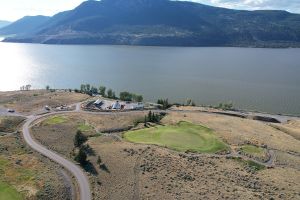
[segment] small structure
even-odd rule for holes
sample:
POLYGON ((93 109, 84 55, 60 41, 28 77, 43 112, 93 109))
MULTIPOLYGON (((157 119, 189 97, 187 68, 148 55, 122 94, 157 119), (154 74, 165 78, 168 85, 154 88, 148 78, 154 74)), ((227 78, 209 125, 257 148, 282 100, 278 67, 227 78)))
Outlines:
POLYGON ((99 99, 95 101, 94 104, 96 107, 101 109, 102 105, 104 104, 102 100, 99 99))
POLYGON ((115 101, 117 102, 113 103, 112 108, 114 110, 120 110, 121 108, 121 103, 120 105, 119 101, 115 101))
POLYGON ((132 103, 131 109, 134 110, 143 110, 144 108, 144 104, 141 102, 133 104, 132 103))

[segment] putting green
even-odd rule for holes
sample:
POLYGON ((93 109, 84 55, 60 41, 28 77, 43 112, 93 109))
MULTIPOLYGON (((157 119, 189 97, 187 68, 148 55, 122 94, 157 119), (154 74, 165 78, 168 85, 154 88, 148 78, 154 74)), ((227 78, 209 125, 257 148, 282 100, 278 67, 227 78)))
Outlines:
POLYGON ((159 126, 146 129, 138 130, 134 131, 130 131, 124 134, 125 139, 132 142, 138 143, 151 144, 155 144, 160 146, 164 146, 178 151, 186 151, 188 150, 198 152, 209 153, 213 153, 224 150, 228 148, 226 144, 221 141, 213 132, 212 130, 203 126, 197 125, 187 122, 181 122, 176 125, 168 126, 159 126))
POLYGON ((45 124, 50 125, 60 124, 68 121, 68 119, 64 116, 54 116, 47 118, 44 122, 45 124))
POLYGON ((0 200, 22 200, 22 195, 16 190, 12 187, 2 182, 0 182, 0 200))

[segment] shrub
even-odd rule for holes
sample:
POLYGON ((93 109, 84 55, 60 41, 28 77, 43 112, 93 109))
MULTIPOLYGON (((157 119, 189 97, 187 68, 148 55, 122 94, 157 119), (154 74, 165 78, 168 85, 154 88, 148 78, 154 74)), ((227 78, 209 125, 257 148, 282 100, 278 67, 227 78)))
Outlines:
POLYGON ((82 133, 80 130, 78 130, 75 136, 74 141, 74 145, 75 147, 79 147, 87 141, 87 137, 83 134, 82 133))
POLYGON ((173 105, 169 104, 168 99, 158 99, 157 104, 160 104, 162 109, 167 109, 171 107, 173 105))
POLYGON ((75 156, 74 160, 78 162, 79 164, 83 166, 86 165, 87 161, 87 155, 83 147, 82 146, 79 150, 78 154, 75 156))

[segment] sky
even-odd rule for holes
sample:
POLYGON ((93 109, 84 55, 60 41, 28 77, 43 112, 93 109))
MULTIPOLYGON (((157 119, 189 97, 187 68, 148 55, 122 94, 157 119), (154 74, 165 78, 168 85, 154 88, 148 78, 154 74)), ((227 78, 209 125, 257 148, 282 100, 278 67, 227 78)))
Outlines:
MULTIPOLYGON (((61 11, 69 10, 74 8, 85 0, 0 0, 0 20, 14 21, 24 16, 29 15, 44 15, 51 16, 61 11)), ((189 0, 192 1, 210 5, 229 8, 238 9, 256 10, 257 9, 274 9, 285 10, 296 13, 300 13, 300 0, 189 0)))

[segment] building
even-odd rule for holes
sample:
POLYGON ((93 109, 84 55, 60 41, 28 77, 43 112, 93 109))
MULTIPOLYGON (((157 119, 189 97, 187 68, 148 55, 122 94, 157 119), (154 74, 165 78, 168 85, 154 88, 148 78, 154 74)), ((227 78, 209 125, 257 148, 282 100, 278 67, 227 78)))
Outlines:
POLYGON ((117 101, 112 104, 112 109, 116 110, 120 110, 121 108, 121 103, 120 105, 119 101, 117 101))

